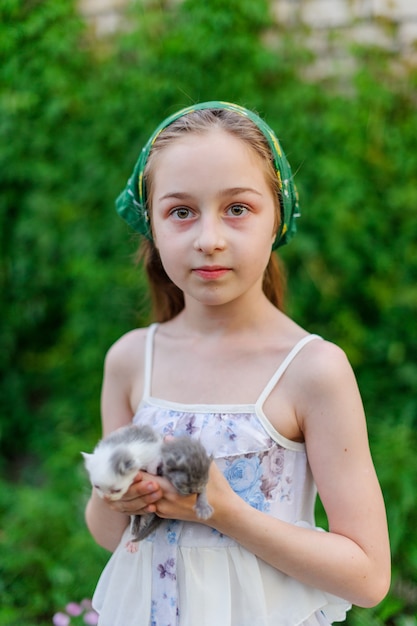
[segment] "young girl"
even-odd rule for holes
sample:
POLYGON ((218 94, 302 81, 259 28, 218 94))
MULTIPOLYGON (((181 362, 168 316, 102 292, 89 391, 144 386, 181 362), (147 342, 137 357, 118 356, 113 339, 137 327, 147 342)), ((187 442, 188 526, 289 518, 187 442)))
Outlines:
POLYGON ((355 378, 343 352, 334 345, 304 330, 282 312, 282 280, 274 250, 293 236, 299 206, 290 167, 273 132, 257 115, 241 107, 223 102, 208 102, 184 109, 163 121, 142 151, 133 173, 117 202, 118 212, 145 238, 143 255, 155 305, 156 325, 127 333, 108 351, 102 395, 103 436, 128 423, 148 424, 166 436, 188 435, 200 440, 213 458, 207 493, 214 512, 207 521, 198 519, 194 510, 195 496, 179 496, 165 479, 139 472, 125 497, 117 502, 101 500, 94 491, 85 512, 89 529, 98 543, 114 552, 101 577, 93 599, 102 626, 323 626, 343 620, 352 603, 365 607, 376 605, 387 593, 390 577, 390 559, 384 504, 369 451, 364 413, 355 378), (140 544, 136 554, 125 549, 129 534, 129 515, 155 512, 164 520, 157 530, 140 544), (316 485, 328 517, 329 533, 314 527, 316 485))

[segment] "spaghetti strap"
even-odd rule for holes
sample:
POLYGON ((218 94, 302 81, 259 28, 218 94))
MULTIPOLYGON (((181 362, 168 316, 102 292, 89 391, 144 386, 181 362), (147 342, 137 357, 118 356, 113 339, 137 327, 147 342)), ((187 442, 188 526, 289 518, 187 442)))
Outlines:
POLYGON ((257 409, 262 409, 264 403, 293 360, 306 344, 315 339, 323 339, 318 335, 314 334, 310 334, 301 339, 291 350, 278 368, 261 393, 255 405, 257 409))
POLYGON ((144 384, 142 402, 146 400, 150 397, 151 393, 152 364, 153 362, 153 341, 155 332, 159 324, 155 323, 150 325, 147 332, 145 348, 144 363, 144 384))

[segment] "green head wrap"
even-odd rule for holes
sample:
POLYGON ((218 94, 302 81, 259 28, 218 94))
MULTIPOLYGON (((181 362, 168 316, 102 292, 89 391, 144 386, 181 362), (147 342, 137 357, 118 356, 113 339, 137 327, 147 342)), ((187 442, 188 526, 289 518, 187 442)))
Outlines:
POLYGON ((267 139, 273 158, 273 162, 279 183, 280 193, 279 199, 281 214, 281 220, 280 227, 272 248, 275 249, 287 243, 292 238, 296 231, 296 218, 300 215, 299 211, 298 196, 290 166, 275 134, 269 126, 255 113, 240 106, 222 101, 210 101, 184 108, 165 119, 156 129, 142 150, 132 173, 125 188, 116 200, 116 209, 120 216, 137 232, 152 240, 152 235, 147 208, 146 188, 144 178, 144 170, 153 145, 159 134, 177 119, 195 111, 205 109, 226 109, 248 118, 253 122, 267 139))

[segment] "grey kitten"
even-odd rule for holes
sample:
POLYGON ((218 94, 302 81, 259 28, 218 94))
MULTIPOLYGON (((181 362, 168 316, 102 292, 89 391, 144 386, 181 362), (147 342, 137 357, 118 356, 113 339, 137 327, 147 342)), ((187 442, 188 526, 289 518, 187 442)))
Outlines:
MULTIPOLYGON (((207 500, 205 492, 211 460, 201 443, 187 436, 175 437, 167 442, 150 427, 146 425, 129 425, 116 430, 98 443, 92 454, 82 452, 90 480, 100 497, 106 496, 113 500, 118 500, 125 494, 139 470, 166 477, 181 495, 197 494, 195 508, 197 516, 201 519, 208 519, 214 510, 207 500)), ((137 542, 148 536, 163 521, 155 513, 132 516, 131 532, 133 536, 132 541, 137 542)))

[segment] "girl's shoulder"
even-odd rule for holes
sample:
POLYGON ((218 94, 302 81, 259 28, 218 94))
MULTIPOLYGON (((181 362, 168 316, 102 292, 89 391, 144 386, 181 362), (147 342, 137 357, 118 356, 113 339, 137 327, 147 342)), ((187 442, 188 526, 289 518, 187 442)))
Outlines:
MULTIPOLYGON (((294 415, 297 424, 300 440, 312 442, 312 433, 323 438, 323 442, 327 439, 323 436, 323 432, 341 433, 343 424, 355 424, 352 415, 363 418, 363 410, 359 390, 354 373, 346 354, 338 345, 326 340, 318 339, 307 342, 290 364, 285 374, 284 385, 284 399, 287 398, 291 408, 290 413, 294 415)), ((275 415, 273 406, 269 408, 271 415, 275 415)), ((276 400, 280 400, 278 385, 276 400)), ((285 424, 283 415, 281 410, 280 419, 285 424)), ((278 430, 283 430, 280 422, 278 430)))
POLYGON ((320 408, 327 404, 343 404, 344 400, 360 397, 355 375, 350 362, 344 350, 333 342, 323 340, 311 341, 306 345, 295 360, 293 368, 289 372, 288 381, 297 397, 297 406, 301 413, 310 412, 314 406, 320 408))
POLYGON ((142 363, 145 350, 148 328, 138 328, 127 332, 111 345, 107 352, 105 360, 105 365, 106 369, 117 368, 118 371, 126 371, 126 369, 130 369, 132 365, 137 366, 138 363, 142 363))
POLYGON ((284 314, 280 314, 279 325, 271 335, 269 345, 275 345, 278 354, 294 354, 289 371, 293 373, 298 383, 311 381, 314 386, 321 379, 326 379, 350 368, 348 359, 343 349, 336 344, 306 329, 284 314))
POLYGON ((325 380, 329 378, 337 377, 353 370, 346 354, 342 348, 334 343, 323 338, 319 337, 317 341, 310 341, 304 348, 302 352, 303 356, 299 363, 300 373, 306 381, 310 379, 313 384, 317 384, 321 379, 325 380))
POLYGON ((340 384, 354 376, 351 364, 344 350, 339 346, 332 342, 317 336, 317 340, 309 341, 303 348, 297 356, 292 367, 292 371, 294 378, 297 382, 297 388, 301 387, 307 391, 323 389, 340 384))
POLYGON ((130 419, 137 407, 142 396, 145 371, 144 358, 146 347, 147 328, 139 328, 127 332, 110 347, 105 358, 103 392, 103 403, 106 407, 113 406, 113 412, 120 414, 121 407, 125 406, 125 413, 130 419))

